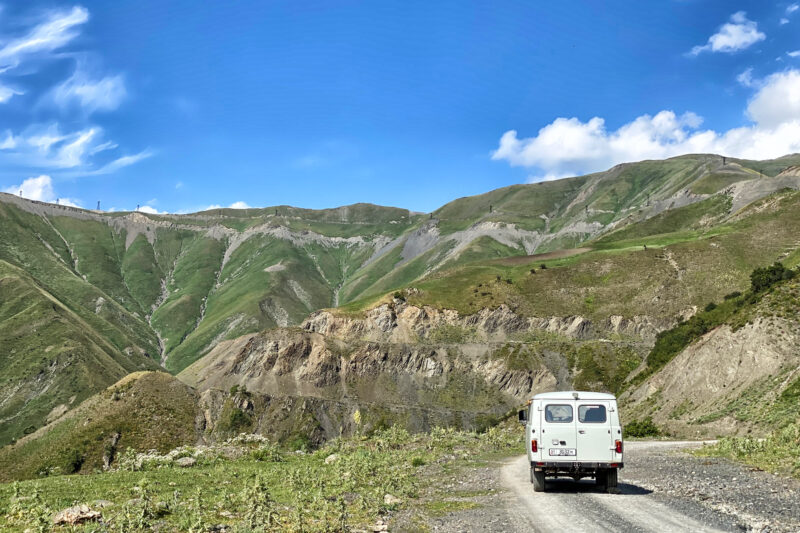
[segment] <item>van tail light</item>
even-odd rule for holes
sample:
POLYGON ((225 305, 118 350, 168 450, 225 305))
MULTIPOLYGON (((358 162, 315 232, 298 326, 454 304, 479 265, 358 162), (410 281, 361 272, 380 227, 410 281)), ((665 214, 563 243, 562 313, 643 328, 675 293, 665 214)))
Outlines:
POLYGON ((619 454, 622 454, 623 452, 623 444, 621 440, 615 440, 615 452, 619 454))
POLYGON ((534 453, 538 452, 538 444, 537 439, 532 439, 531 442, 531 452, 534 453))

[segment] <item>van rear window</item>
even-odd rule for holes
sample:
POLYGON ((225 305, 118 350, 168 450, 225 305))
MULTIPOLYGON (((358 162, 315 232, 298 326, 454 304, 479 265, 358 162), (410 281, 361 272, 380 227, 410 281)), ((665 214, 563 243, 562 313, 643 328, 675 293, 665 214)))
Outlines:
POLYGON ((569 423, 573 421, 573 410, 571 405, 563 404, 552 404, 545 407, 545 421, 551 423, 569 423))
POLYGON ((604 423, 607 419, 605 406, 601 405, 581 405, 578 407, 579 421, 582 423, 604 423))

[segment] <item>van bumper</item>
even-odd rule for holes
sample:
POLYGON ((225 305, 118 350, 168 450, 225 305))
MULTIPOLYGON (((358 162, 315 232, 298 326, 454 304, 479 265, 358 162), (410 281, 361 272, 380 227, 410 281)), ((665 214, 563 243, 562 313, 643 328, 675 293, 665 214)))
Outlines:
POLYGON ((623 468, 624 462, 577 462, 555 461, 547 461, 545 462, 533 461, 529 464, 536 470, 544 470, 548 472, 584 472, 609 469, 623 468))

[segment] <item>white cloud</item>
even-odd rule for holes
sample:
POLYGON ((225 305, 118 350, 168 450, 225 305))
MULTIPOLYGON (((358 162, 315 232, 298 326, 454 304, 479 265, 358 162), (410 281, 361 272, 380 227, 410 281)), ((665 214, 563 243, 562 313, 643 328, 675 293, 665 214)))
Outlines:
POLYGON ((743 10, 731 15, 730 22, 723 24, 717 33, 709 37, 708 41, 705 45, 693 47, 690 54, 695 56, 705 51, 730 53, 745 49, 756 43, 765 39, 767 35, 757 30, 757 23, 746 18, 746 14, 743 10))
POLYGON ((800 4, 796 3, 793 3, 786 8, 786 14, 790 14, 800 9, 800 4))
POLYGON ((109 174, 153 155, 152 150, 145 150, 134 155, 122 156, 98 166, 95 159, 98 154, 118 148, 115 143, 103 139, 103 130, 97 126, 91 126, 81 130, 62 134, 59 123, 47 125, 33 125, 18 135, 6 130, 5 137, 0 143, 0 161, 23 166, 70 170, 64 175, 74 176, 109 174))
POLYGON ((723 132, 699 129, 702 119, 691 112, 679 116, 671 111, 662 111, 653 116, 643 115, 613 131, 607 131, 603 118, 595 117, 584 123, 576 118, 558 118, 540 130, 535 137, 519 138, 515 130, 508 131, 501 137, 498 148, 491 156, 496 160, 504 160, 513 165, 539 169, 544 177, 551 176, 578 175, 603 170, 622 162, 665 158, 688 153, 715 153, 751 159, 766 159, 800 151, 800 71, 792 70, 772 75, 763 81, 758 91, 748 104, 747 114, 755 123, 723 132))
POLYGON ((153 151, 148 149, 133 155, 123 156, 118 158, 95 170, 86 171, 84 175, 99 175, 112 173, 122 168, 129 166, 154 155, 153 151))
POLYGON ((57 197, 52 182, 52 178, 47 175, 42 175, 26 179, 20 184, 6 188, 3 192, 16 195, 20 195, 24 198, 39 201, 53 203, 57 202, 61 205, 65 205, 75 207, 81 207, 77 200, 57 197))
POLYGON ((0 103, 5 103, 9 101, 12 97, 16 95, 20 95, 24 94, 23 92, 4 85, 0 85, 0 103))
POLYGON ((748 116, 762 128, 776 128, 785 123, 794 121, 800 123, 800 70, 790 70, 788 71, 774 74, 765 80, 764 85, 749 103, 747 110, 748 116))
POLYGON ((182 181, 178 181, 175 185, 175 189, 177 190, 182 188, 184 185, 182 181))
POLYGON ((110 76, 95 80, 88 78, 84 73, 77 71, 71 77, 53 90, 52 98, 54 103, 60 107, 65 108, 78 105, 89 112, 102 111, 112 111, 118 107, 127 94, 122 75, 110 76))
POLYGON ((789 23, 790 21, 789 19, 785 18, 781 18, 779 22, 781 26, 789 23))
POLYGON ((738 83, 745 87, 750 87, 753 85, 753 81, 752 74, 754 68, 750 67, 738 75, 736 79, 738 83))
POLYGON ((138 207, 138 211, 141 212, 149 214, 169 214, 165 211, 161 212, 154 208, 150 206, 146 205, 138 207))
POLYGON ((800 57, 800 50, 794 50, 796 51, 791 51, 787 52, 787 54, 788 56, 793 58, 800 57))
MULTIPOLYGON (((30 173, 50 172, 58 177, 109 174, 151 156, 153 151, 147 150, 131 155, 113 155, 109 152, 118 148, 116 143, 105 138, 103 129, 89 122, 88 115, 94 112, 116 110, 126 96, 125 81, 123 75, 107 75, 97 72, 90 72, 86 62, 95 55, 80 50, 63 53, 58 50, 76 39, 80 33, 80 26, 89 21, 89 11, 82 7, 78 6, 65 10, 48 10, 34 19, 24 18, 5 26, 23 29, 9 35, 0 34, 0 75, 20 66, 20 74, 29 74, 60 59, 68 58, 76 61, 75 71, 69 78, 48 89, 10 87, 0 80, 0 104, 7 102, 15 96, 29 92, 40 102, 63 109, 77 107, 84 111, 81 116, 69 116, 70 124, 67 130, 50 111, 51 118, 42 120, 48 110, 35 105, 28 107, 30 123, 18 131, 7 130, 0 140, 0 167, 26 169, 30 173), (56 169, 63 170, 56 175, 56 169)), ((17 76, 19 84, 26 81, 25 76, 17 76)))
MULTIPOLYGON (((201 208, 197 210, 183 211, 181 212, 185 213, 194 212, 199 212, 220 209, 226 208, 219 204, 213 204, 201 208)), ((237 201, 227 206, 227 208, 234 209, 248 209, 253 208, 243 201, 237 201)))
POLYGON ((47 14, 45 20, 30 30, 26 35, 7 41, 0 49, 0 66, 8 68, 17 66, 24 56, 44 52, 53 51, 65 45, 77 36, 76 26, 83 24, 89 20, 89 13, 84 7, 76 6, 70 11, 52 11, 47 14))

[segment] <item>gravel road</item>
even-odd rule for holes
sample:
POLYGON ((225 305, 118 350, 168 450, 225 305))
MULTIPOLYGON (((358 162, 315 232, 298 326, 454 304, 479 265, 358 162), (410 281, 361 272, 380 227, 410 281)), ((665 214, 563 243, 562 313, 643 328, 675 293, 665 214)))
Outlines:
POLYGON ((625 467, 620 473, 618 492, 610 495, 598 489, 592 480, 548 479, 547 493, 535 493, 530 482, 528 465, 525 455, 491 467, 472 470, 452 485, 455 493, 482 488, 484 495, 472 499, 480 507, 451 513, 431 520, 430 529, 439 532, 550 532, 554 531, 675 532, 757 531, 768 533, 800 530, 800 483, 719 459, 695 457, 685 453, 686 449, 703 445, 696 442, 643 441, 626 443, 625 467))

